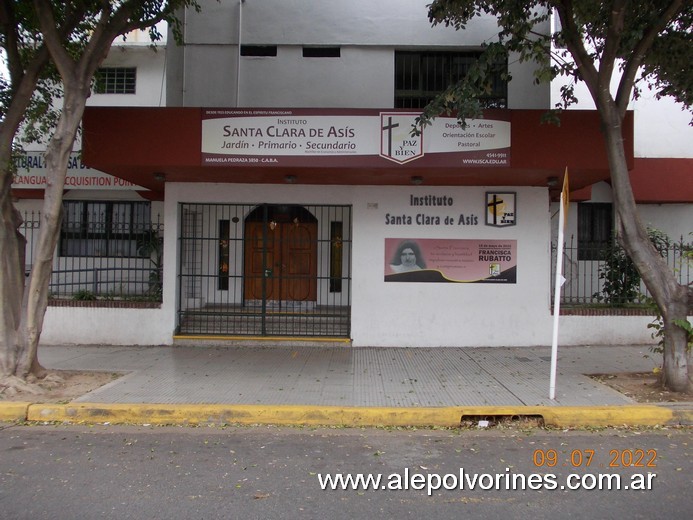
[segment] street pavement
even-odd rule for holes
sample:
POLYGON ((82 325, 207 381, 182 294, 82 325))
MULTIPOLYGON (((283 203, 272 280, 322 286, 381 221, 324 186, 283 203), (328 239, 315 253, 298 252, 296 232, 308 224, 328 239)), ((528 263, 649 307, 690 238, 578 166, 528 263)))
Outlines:
POLYGON ((133 519, 269 519, 280 520, 307 519, 412 518, 506 520, 510 518, 540 520, 567 518, 667 520, 690 519, 693 503, 690 490, 693 467, 693 430, 683 428, 571 430, 462 429, 308 428, 261 426, 191 428, 117 425, 52 425, 43 427, 10 425, 0 428, 0 518, 16 520, 133 519), (323 487, 326 477, 380 478, 379 486, 372 479, 369 486, 323 487), (633 486, 637 477, 643 477, 645 486, 633 486))

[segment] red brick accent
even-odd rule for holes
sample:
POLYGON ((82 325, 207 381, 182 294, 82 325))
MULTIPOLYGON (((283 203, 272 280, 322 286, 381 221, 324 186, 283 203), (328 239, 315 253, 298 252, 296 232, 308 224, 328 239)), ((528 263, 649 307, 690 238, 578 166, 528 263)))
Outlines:
POLYGON ((49 299, 48 306, 57 307, 76 307, 99 308, 114 308, 137 309, 161 308, 161 302, 145 301, 111 300, 67 300, 55 299, 50 301, 49 299))
POLYGON ((644 308, 579 308, 562 308, 560 310, 560 315, 585 316, 656 316, 652 310, 644 308))

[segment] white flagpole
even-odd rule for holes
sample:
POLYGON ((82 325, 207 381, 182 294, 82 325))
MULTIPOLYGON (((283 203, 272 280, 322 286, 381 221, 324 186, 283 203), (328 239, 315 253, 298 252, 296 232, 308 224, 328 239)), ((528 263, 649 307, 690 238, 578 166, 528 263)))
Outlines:
POLYGON ((566 213, 565 209, 568 203, 568 170, 566 169, 563 186, 560 197, 558 231, 556 261, 556 273, 555 278, 553 327, 552 342, 549 396, 551 400, 555 400, 558 344, 558 331, 560 311, 560 302, 561 288, 565 281, 562 271, 563 265, 564 235, 564 230, 566 217, 566 213))

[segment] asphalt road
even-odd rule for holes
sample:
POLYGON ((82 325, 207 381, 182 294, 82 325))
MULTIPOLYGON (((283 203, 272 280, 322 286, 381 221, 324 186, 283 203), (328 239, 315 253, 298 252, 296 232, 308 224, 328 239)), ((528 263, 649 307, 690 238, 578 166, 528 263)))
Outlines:
POLYGON ((573 431, 517 430, 430 430, 329 429, 258 427, 201 428, 88 426, 0 426, 0 519, 168 519, 417 518, 552 519, 567 518, 690 519, 693 514, 693 429, 573 431), (371 473, 382 477, 377 489, 321 490, 320 481, 327 473, 371 473), (615 487, 619 478, 621 489, 598 489, 599 483, 615 487), (581 485, 592 489, 567 489, 581 485))

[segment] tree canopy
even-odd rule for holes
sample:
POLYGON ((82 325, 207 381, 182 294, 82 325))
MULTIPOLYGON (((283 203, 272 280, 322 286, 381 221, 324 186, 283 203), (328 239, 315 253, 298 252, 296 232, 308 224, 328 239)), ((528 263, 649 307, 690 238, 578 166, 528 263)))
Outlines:
POLYGON ((626 1, 602 2, 593 0, 533 1, 501 0, 497 1, 435 0, 429 7, 429 19, 434 24, 443 24, 463 31, 476 16, 491 15, 498 19, 497 39, 485 43, 485 54, 463 81, 448 88, 444 94, 427 107, 421 119, 423 124, 440 113, 457 113, 462 119, 478 115, 483 107, 478 101, 490 88, 488 70, 513 52, 520 61, 531 61, 536 64, 535 75, 536 82, 548 82, 563 76, 568 79, 561 92, 562 100, 558 108, 565 108, 576 102, 574 87, 577 82, 585 82, 598 108, 603 110, 612 80, 618 83, 612 96, 614 104, 622 118, 631 99, 638 96, 640 85, 646 82, 654 88, 657 96, 672 96, 690 111, 693 100, 693 50, 692 39, 693 3, 684 1, 626 1), (557 20, 552 30, 552 16, 557 20))

